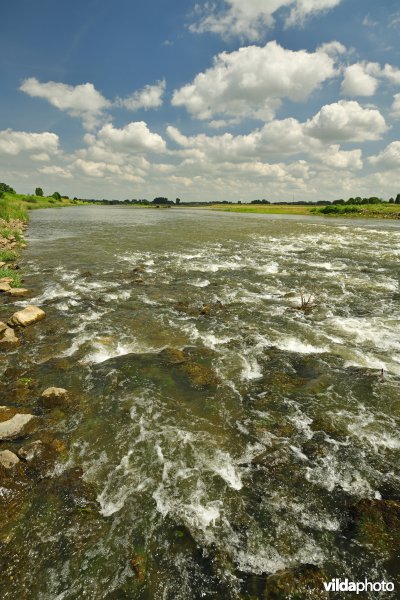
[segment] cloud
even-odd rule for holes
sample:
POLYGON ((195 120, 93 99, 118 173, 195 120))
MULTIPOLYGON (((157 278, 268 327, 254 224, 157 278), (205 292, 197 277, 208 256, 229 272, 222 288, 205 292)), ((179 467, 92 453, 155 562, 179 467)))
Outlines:
POLYGON ((67 112, 70 116, 77 117, 82 119, 85 127, 89 130, 93 129, 104 117, 104 110, 111 106, 111 102, 104 97, 99 91, 97 91, 92 83, 86 83, 75 86, 65 84, 51 81, 46 83, 41 83, 36 78, 32 77, 24 80, 19 89, 32 97, 43 98, 60 110, 67 112))
POLYGON ((387 170, 398 169, 400 166, 400 141, 394 141, 387 146, 383 151, 378 154, 374 156, 369 157, 369 162, 373 165, 378 167, 382 170, 387 170))
POLYGON ((396 94, 395 93, 393 103, 391 109, 391 116, 393 116, 395 118, 400 118, 400 93, 396 94))
POLYGON ((51 165, 49 166, 40 167, 39 172, 46 175, 56 176, 54 177, 59 178, 57 177, 65 178, 72 178, 72 175, 70 171, 59 166, 55 165, 51 165))
POLYGON ((380 80, 385 80, 394 85, 400 85, 400 69, 386 63, 382 68, 379 63, 362 61, 349 66, 344 71, 345 75, 342 84, 342 93, 348 96, 371 96, 375 94, 380 80))
POLYGON ((349 96, 370 96, 374 95, 378 86, 378 80, 367 73, 363 65, 361 64, 353 64, 345 69, 345 76, 341 86, 343 94, 349 96))
POLYGON ((165 80, 162 80, 153 85, 147 85, 141 90, 135 92, 130 96, 126 98, 117 98, 116 105, 134 111, 144 108, 146 110, 153 108, 157 108, 161 106, 163 102, 162 97, 166 88, 166 84, 165 80))
POLYGON ((197 5, 196 11, 200 18, 198 22, 190 25, 189 29, 193 32, 198 33, 211 32, 226 37, 238 36, 245 39, 254 40, 260 39, 266 29, 274 25, 276 13, 282 9, 290 9, 290 13, 286 13, 286 25, 291 26, 304 22, 306 18, 338 6, 343 0, 224 0, 224 10, 218 11, 215 4, 207 1, 203 6, 197 5))
POLYGON ((123 152, 152 152, 161 153, 166 151, 166 144, 163 138, 158 134, 151 132, 144 121, 131 122, 121 128, 116 128, 111 124, 104 125, 97 134, 97 140, 103 147, 108 146, 123 152))
MULTIPOLYGON (((47 155, 48 153, 53 154, 58 151, 59 139, 57 135, 49 132, 35 133, 20 131, 14 131, 11 129, 0 131, 0 153, 11 155, 17 155, 23 152, 29 152, 42 153, 47 155)), ((38 154, 35 158, 38 159, 38 154)), ((42 158, 38 160, 44 160, 42 158)))
POLYGON ((333 59, 322 51, 311 53, 304 50, 294 51, 285 49, 273 40, 263 47, 253 46, 243 47, 231 53, 224 52, 214 57, 214 65, 204 72, 198 74, 192 82, 173 92, 172 105, 185 107, 190 114, 199 119, 209 119, 216 115, 224 115, 236 117, 253 117, 269 120, 273 117, 283 98, 288 98, 294 101, 303 101, 326 80, 333 77, 336 73, 333 59))
POLYGON ((380 112, 376 109, 370 108, 363 108, 358 102, 341 100, 339 102, 323 106, 319 112, 305 124, 305 130, 306 134, 326 142, 334 142, 355 141, 359 142, 371 140, 379 140, 388 128, 384 119, 380 112))

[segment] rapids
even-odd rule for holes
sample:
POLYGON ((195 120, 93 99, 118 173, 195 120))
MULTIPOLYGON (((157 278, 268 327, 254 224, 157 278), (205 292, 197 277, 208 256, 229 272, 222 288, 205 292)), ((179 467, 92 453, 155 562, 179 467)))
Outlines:
POLYGON ((394 222, 231 214, 192 209, 146 210, 111 207, 81 207, 32 212, 22 266, 25 286, 32 290, 32 297, 1 305, 0 319, 16 308, 35 303, 46 311, 47 319, 22 333, 22 347, 1 356, 1 403, 33 408, 68 451, 32 491, 22 511, 0 539, 2 553, 0 594, 3 599, 133 599, 262 598, 263 577, 278 570, 309 563, 321 566, 329 578, 394 580, 394 569, 370 548, 362 548, 348 531, 350 507, 363 498, 400 497, 399 457, 400 315, 399 271, 400 223, 394 222), (44 411, 34 405, 40 390, 51 385, 67 388, 77 401, 71 410, 44 411), (69 476, 79 467, 82 481, 94 494, 93 501, 71 502, 69 476), (31 391, 20 398, 18 384, 22 380, 32 382, 31 391), (301 293, 311 297, 310 310, 299 310, 301 293))

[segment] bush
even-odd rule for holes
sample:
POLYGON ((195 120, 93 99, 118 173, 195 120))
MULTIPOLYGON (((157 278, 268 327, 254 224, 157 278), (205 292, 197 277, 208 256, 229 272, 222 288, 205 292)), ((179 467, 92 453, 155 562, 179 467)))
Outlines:
POLYGON ((17 256, 16 252, 15 252, 11 250, 0 250, 0 261, 5 262, 10 262, 16 260, 17 256))

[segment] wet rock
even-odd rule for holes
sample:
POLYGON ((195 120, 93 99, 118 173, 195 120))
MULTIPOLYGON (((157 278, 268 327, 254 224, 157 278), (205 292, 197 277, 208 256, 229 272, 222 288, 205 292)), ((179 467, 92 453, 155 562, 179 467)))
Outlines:
POLYGON ((398 558, 400 551, 400 502, 393 500, 375 500, 363 499, 351 508, 352 528, 355 539, 362 545, 371 547, 378 554, 386 558, 398 558))
POLYGON ((88 278, 92 277, 92 272, 90 271, 85 271, 80 274, 81 279, 82 278, 88 278))
POLYGON ((10 284, 5 282, 1 283, 0 284, 0 292, 8 292, 11 288, 10 284))
POLYGON ((279 437, 287 438, 292 436, 296 433, 296 429, 294 425, 292 423, 288 422, 282 422, 280 423, 275 423, 270 427, 270 431, 275 435, 279 437))
POLYGON ((286 600, 290 599, 301 600, 328 600, 329 596, 325 589, 323 584, 329 579, 319 567, 311 564, 306 564, 293 569, 281 570, 274 574, 267 577, 263 598, 266 600, 286 600))
POLYGON ((330 448, 325 436, 324 432, 317 432, 308 440, 303 444, 302 450, 305 455, 311 460, 316 460, 328 456, 330 452, 330 448))
MULTIPOLYGON (((9 283, 9 284, 13 282, 13 278, 9 277, 4 277, 0 278, 0 283, 9 283)), ((1 262, 0 265, 1 267, 1 262)))
POLYGON ((180 365, 180 371, 184 373, 195 387, 201 388, 210 387, 214 387, 218 385, 219 379, 215 372, 210 368, 199 363, 194 362, 190 361, 180 365))
POLYGON ((5 331, 0 329, 0 347, 11 345, 14 345, 19 343, 19 339, 12 328, 6 327, 5 331))
POLYGON ((139 582, 144 582, 146 575, 146 557, 142 554, 136 554, 130 561, 130 565, 135 574, 136 578, 139 582))
POLYGON ((143 278, 142 277, 138 277, 134 279, 134 282, 137 284, 143 284, 144 282, 143 278))
POLYGON ((63 407, 69 403, 69 398, 68 391, 63 388, 54 387, 50 387, 42 392, 40 399, 41 405, 47 408, 59 407, 63 407))
POLYGON ((324 432, 333 439, 338 440, 344 440, 348 435, 347 429, 340 428, 340 426, 333 423, 332 422, 327 415, 319 415, 315 417, 310 425, 311 430, 315 432, 324 432))
POLYGON ((28 293, 29 295, 29 290, 25 288, 10 288, 12 289, 8 290, 7 295, 9 295, 15 297, 22 297, 27 295, 28 293))
POLYGON ((181 350, 174 348, 169 348, 169 347, 162 350, 159 355, 162 361, 169 365, 176 365, 184 363, 187 359, 185 353, 181 350))
POLYGON ((40 479, 47 475, 48 470, 52 468, 56 462, 59 456, 59 452, 57 450, 56 444, 44 442, 41 440, 37 440, 21 447, 17 453, 19 458, 25 463, 26 463, 28 476, 34 480, 38 477, 40 479))
POLYGON ((5 265, 6 267, 6 262, 2 261, 0 261, 0 268, 4 267, 5 265))
POLYGON ((92 485, 82 479, 83 471, 79 468, 74 468, 64 472, 61 476, 49 481, 49 491, 60 496, 64 502, 67 509, 82 509, 87 510, 98 509, 97 494, 92 485))
POLYGON ((12 452, 8 450, 2 450, 4 451, 0 451, 0 465, 1 465, 6 469, 10 469, 14 467, 15 465, 19 463, 19 459, 17 455, 12 452))
POLYGON ((132 269, 133 273, 140 273, 145 271, 145 266, 141 264, 136 266, 132 269))
POLYGON ((12 417, 0 423, 0 440, 7 440, 22 437, 29 434, 33 430, 36 419, 35 415, 29 414, 21 414, 17 413, 12 417))
POLYGON ((43 310, 38 307, 33 305, 29 305, 24 309, 15 313, 11 318, 8 323, 12 327, 20 326, 24 327, 35 323, 45 318, 46 314, 43 310))
POLYGON ((0 338, 2 335, 8 327, 7 326, 5 323, 0 321, 0 338))

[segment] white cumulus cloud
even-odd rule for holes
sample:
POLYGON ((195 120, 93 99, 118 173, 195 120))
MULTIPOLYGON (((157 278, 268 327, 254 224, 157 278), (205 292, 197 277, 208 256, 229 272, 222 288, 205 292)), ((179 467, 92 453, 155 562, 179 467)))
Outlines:
POLYGON ((160 153, 166 151, 166 144, 164 140, 159 134, 151 132, 144 121, 131 122, 121 128, 116 128, 110 123, 103 126, 98 133, 97 138, 104 146, 111 146, 122 152, 140 152, 147 151, 160 153))
POLYGON ((51 132, 35 133, 20 131, 15 131, 11 129, 0 131, 0 153, 11 155, 17 155, 23 152, 35 152, 44 155, 53 154, 58 151, 59 139, 57 135, 51 132))
POLYGON ((378 110, 374 108, 363 108, 358 102, 342 100, 338 102, 323 106, 319 112, 305 124, 305 132, 309 135, 325 142, 358 141, 379 140, 388 128, 384 118, 378 110))
POLYGON ((60 110, 66 112, 71 116, 81 118, 86 128, 90 130, 94 128, 104 116, 104 110, 111 106, 111 102, 104 97, 94 86, 92 83, 85 83, 80 85, 74 86, 52 81, 45 83, 41 83, 36 78, 32 77, 24 80, 19 89, 32 97, 43 98, 60 110))
POLYGON ((125 98, 118 98, 115 105, 134 111, 144 108, 146 110, 160 107, 163 103, 163 96, 166 86, 165 80, 162 80, 153 85, 147 85, 142 89, 133 93, 132 95, 125 98))
POLYGON ((387 146, 383 151, 378 154, 374 156, 369 157, 369 162, 373 165, 378 167, 383 170, 390 170, 395 169, 400 167, 400 141, 394 141, 387 146))
POLYGON ((353 64, 345 69, 344 79, 342 83, 342 94, 349 96, 373 96, 378 86, 378 80, 367 72, 365 68, 362 64, 353 64))
POLYGON ((304 50, 296 51, 285 49, 273 40, 263 47, 253 46, 243 47, 231 53, 224 52, 214 57, 214 65, 204 72, 198 74, 192 82, 175 91, 172 100, 173 106, 184 106, 195 118, 208 119, 216 115, 224 115, 236 117, 255 117, 267 120, 271 119, 285 97, 295 101, 303 101, 326 80, 333 77, 336 73, 333 59, 322 51, 311 53, 304 50))
POLYGON ((227 37, 237 36, 251 40, 258 40, 266 29, 274 25, 276 13, 281 9, 286 9, 286 24, 292 26, 303 22, 306 18, 321 12, 331 9, 340 4, 342 0, 225 0, 221 11, 214 3, 206 2, 202 5, 196 5, 196 11, 199 16, 199 21, 190 25, 190 30, 197 33, 212 32, 227 37))

